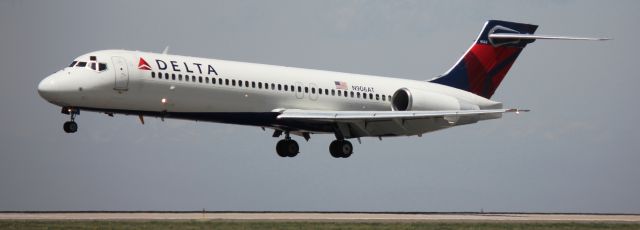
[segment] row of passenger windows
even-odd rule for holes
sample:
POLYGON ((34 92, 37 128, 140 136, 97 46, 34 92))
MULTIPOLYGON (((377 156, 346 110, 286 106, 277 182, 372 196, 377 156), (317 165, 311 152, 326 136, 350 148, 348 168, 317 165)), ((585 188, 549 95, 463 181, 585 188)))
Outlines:
POLYGON ((391 100, 391 96, 369 93, 364 93, 351 91, 331 89, 313 88, 290 85, 261 82, 237 80, 233 79, 213 78, 191 75, 186 75, 171 73, 173 74, 157 72, 151 72, 151 77, 154 78, 169 80, 191 82, 207 84, 213 84, 242 87, 263 89, 268 89, 281 91, 300 92, 315 94, 317 93, 321 95, 341 96, 354 98, 361 98, 365 99, 386 101, 387 99, 391 100))

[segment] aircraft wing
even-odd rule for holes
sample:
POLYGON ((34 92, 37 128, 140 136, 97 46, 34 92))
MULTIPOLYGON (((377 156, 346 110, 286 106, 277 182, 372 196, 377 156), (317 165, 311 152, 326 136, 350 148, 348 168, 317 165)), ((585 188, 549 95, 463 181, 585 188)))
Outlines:
POLYGON ((334 111, 312 110, 284 109, 280 111, 280 115, 276 118, 280 120, 294 120, 300 122, 307 122, 331 124, 337 127, 336 132, 340 132, 345 138, 368 136, 394 136, 419 135, 423 133, 451 127, 457 125, 470 124, 482 120, 493 119, 500 118, 503 113, 512 113, 527 112, 530 110, 509 109, 467 110, 425 111, 334 111))

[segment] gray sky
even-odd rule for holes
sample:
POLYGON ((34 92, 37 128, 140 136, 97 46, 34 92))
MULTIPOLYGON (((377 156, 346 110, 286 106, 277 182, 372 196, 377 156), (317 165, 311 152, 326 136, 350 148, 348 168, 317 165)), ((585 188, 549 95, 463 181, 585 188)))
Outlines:
POLYGON ((223 210, 380 211, 480 211, 571 212, 609 212, 640 213, 640 137, 637 124, 639 78, 637 71, 640 2, 634 1, 256 1, 192 1, 0 1, 0 147, 0 210, 223 210), (166 45, 176 54, 415 79, 429 79, 447 70, 464 53, 487 19, 500 19, 539 24, 538 34, 597 36, 614 37, 614 41, 596 42, 538 41, 527 47, 493 97, 508 107, 531 108, 533 112, 414 137, 384 139, 364 138, 350 159, 333 159, 327 151, 332 135, 314 135, 308 144, 298 137, 302 153, 293 159, 282 159, 275 154, 276 138, 258 128, 199 122, 149 119, 143 127, 135 117, 118 115, 114 118, 95 113, 81 113, 78 134, 64 135, 61 124, 68 118, 37 95, 36 86, 41 79, 69 64, 75 57, 91 51, 116 48, 161 52, 166 45))

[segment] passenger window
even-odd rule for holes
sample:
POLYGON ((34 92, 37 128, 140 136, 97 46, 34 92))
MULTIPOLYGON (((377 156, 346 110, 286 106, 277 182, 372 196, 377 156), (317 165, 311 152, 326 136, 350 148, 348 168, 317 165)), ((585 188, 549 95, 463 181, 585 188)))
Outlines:
POLYGON ((191 76, 193 82, 197 81, 196 80, 196 77, 195 76, 191 76))
POLYGON ((225 85, 229 85, 229 79, 225 79, 225 85))
POLYGON ((182 76, 180 73, 178 76, 178 80, 181 81, 182 81, 182 76))
POLYGON ((386 96, 384 95, 382 95, 382 101, 386 101, 386 96))
POLYGON ((333 88, 331 91, 331 95, 334 96, 335 96, 335 91, 333 88))
POLYGON ((271 89, 274 90, 275 90, 275 84, 273 83, 271 83, 271 89))
POLYGON ((209 78, 207 77, 205 77, 205 83, 208 84, 209 82, 209 78))
POLYGON ((216 79, 215 78, 211 78, 211 82, 212 84, 216 84, 216 79))
POLYGON ((251 82, 251 87, 254 88, 256 87, 256 85, 254 81, 251 82))
POLYGON ((236 80, 234 80, 236 79, 232 80, 232 86, 235 86, 236 84, 236 80))
POLYGON ((303 92, 308 93, 309 91, 308 87, 305 87, 305 91, 303 92))
POLYGON ((357 92, 356 96, 357 94, 357 98, 360 98, 360 92, 357 92))
POLYGON ((369 99, 372 100, 373 98, 373 94, 371 93, 369 93, 369 99))
POLYGON ((155 72, 151 72, 151 77, 154 78, 155 78, 155 72))
POLYGON ((78 61, 74 61, 67 67, 73 67, 77 62, 78 61))
POLYGON ((352 91, 351 90, 350 95, 353 99, 354 95, 354 92, 352 91))
POLYGON ((278 86, 278 90, 281 91, 282 89, 282 85, 280 84, 276 85, 278 86))
POLYGON ((222 85, 223 83, 223 79, 221 78, 218 79, 218 84, 222 85))
POLYGON ((264 85, 265 89, 269 89, 269 84, 268 83, 264 83, 264 85))
POLYGON ((298 86, 298 92, 302 92, 302 90, 301 86, 298 86))
POLYGON ((87 63, 85 62, 78 62, 77 67, 85 67, 87 63))
POLYGON ((380 98, 379 94, 376 94, 375 96, 376 100, 379 100, 380 98))
POLYGON ((262 82, 258 82, 258 88, 261 89, 262 87, 262 82))
POLYGON ((312 95, 313 94, 315 94, 315 88, 311 88, 312 95))
POLYGON ((284 91, 288 91, 288 85, 284 85, 284 91))
POLYGON ((185 81, 188 82, 189 82, 189 76, 187 75, 185 75, 185 81))
POLYGON ((174 74, 172 74, 172 80, 176 80, 176 75, 174 74))
POLYGON ((202 83, 203 82, 203 78, 200 76, 198 77, 199 83, 202 83))
POLYGON ((165 73, 165 79, 168 80, 169 78, 169 74, 167 73, 165 73))
POLYGON ((338 96, 342 96, 342 92, 341 94, 342 91, 338 90, 338 92, 337 90, 338 96))

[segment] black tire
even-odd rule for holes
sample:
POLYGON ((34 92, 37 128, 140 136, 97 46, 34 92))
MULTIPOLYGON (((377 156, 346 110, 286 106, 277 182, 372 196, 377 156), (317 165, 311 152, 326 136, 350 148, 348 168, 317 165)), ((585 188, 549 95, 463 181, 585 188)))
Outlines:
POLYGON ((299 152, 299 146, 297 142, 293 140, 287 140, 286 151, 287 156, 290 157, 296 157, 299 152))
POLYGON ((339 140, 335 140, 333 141, 332 141, 329 147, 329 150, 332 157, 336 158, 340 158, 339 149, 340 143, 339 145, 339 140))
POLYGON ((287 141, 285 140, 280 140, 279 142, 278 140, 276 147, 276 151, 278 155, 278 156, 283 157, 287 157, 286 150, 285 151, 287 143, 287 141))
POLYGON ((351 143, 349 141, 345 140, 336 140, 332 141, 329 147, 330 153, 332 157, 337 158, 348 158, 353 152, 353 147, 351 143))
POLYGON ((75 133, 77 131, 78 127, 77 123, 73 121, 68 121, 63 124, 63 128, 66 133, 75 133))
POLYGON ((347 158, 351 156, 353 152, 353 147, 350 141, 344 140, 340 141, 342 142, 340 146, 340 154, 342 158, 347 158))

